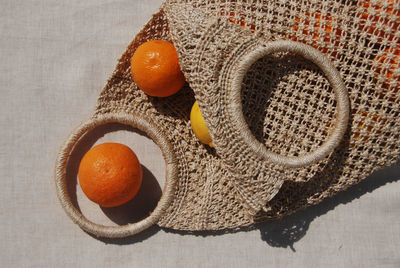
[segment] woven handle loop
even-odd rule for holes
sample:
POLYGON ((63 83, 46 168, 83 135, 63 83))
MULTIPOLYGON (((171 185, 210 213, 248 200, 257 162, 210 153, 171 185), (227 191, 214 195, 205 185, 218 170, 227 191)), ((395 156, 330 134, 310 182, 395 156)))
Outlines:
POLYGON ((349 111, 350 107, 348 93, 346 88, 339 73, 327 57, 317 50, 310 46, 298 42, 281 40, 266 43, 253 50, 239 59, 238 67, 233 77, 232 86, 228 91, 228 95, 230 102, 228 109, 232 117, 233 122, 239 130, 242 139, 255 154, 266 160, 276 164, 295 168, 307 166, 324 158, 338 146, 347 128, 349 117, 349 111), (243 115, 241 96, 241 87, 245 75, 253 63, 265 56, 277 52, 292 52, 300 55, 316 64, 325 74, 334 91, 337 102, 338 113, 334 130, 324 143, 317 149, 309 153, 304 154, 297 157, 284 156, 268 151, 264 144, 260 143, 253 135, 248 126, 243 115))
POLYGON ((64 143, 57 157, 55 171, 55 177, 56 191, 61 204, 63 208, 69 217, 84 230, 97 236, 112 238, 129 236, 140 232, 157 223, 159 219, 165 212, 172 200, 178 177, 178 168, 176 159, 171 145, 164 134, 158 130, 157 126, 150 121, 134 115, 118 114, 108 114, 95 117, 80 125, 68 138, 64 143), (69 159, 74 146, 79 142, 80 138, 97 127, 110 123, 118 123, 128 125, 143 131, 160 147, 166 162, 166 179, 162 195, 155 209, 151 212, 149 216, 138 222, 133 223, 120 226, 106 226, 94 223, 87 219, 72 203, 68 192, 66 175, 69 159))

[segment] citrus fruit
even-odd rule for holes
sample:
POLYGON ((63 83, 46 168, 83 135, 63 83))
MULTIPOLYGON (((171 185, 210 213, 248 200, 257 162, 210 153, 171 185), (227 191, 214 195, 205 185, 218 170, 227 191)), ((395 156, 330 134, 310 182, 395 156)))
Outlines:
POLYGON ((395 7, 394 0, 379 0, 374 2, 367 0, 365 0, 358 3, 359 9, 362 13, 358 15, 362 22, 359 25, 359 29, 379 38, 379 42, 381 42, 383 38, 388 38, 389 41, 391 41, 395 38, 395 34, 400 30, 400 13, 399 9, 395 7))
POLYGON ((228 16, 228 19, 231 23, 239 25, 243 27, 244 27, 251 28, 249 29, 253 32, 255 30, 255 26, 256 25, 247 23, 244 17, 245 16, 237 16, 235 12, 225 12, 221 14, 224 16, 228 16))
POLYGON ((198 139, 204 144, 211 146, 209 147, 213 147, 212 140, 210 136, 209 132, 202 115, 199 107, 197 101, 193 104, 190 115, 190 117, 191 124, 193 131, 198 139))
POLYGON ((400 45, 394 49, 385 49, 382 55, 376 56, 373 60, 379 63, 377 70, 377 72, 385 77, 385 81, 383 84, 383 88, 386 90, 382 93, 392 95, 390 99, 393 100, 397 98, 400 86, 400 76, 396 72, 400 65, 400 45))
POLYGON ((148 95, 158 97, 165 97, 170 96, 178 92, 184 84, 185 80, 184 76, 180 68, 178 55, 173 44, 167 41, 161 40, 151 40, 139 46, 134 53, 131 59, 131 71, 133 79, 139 88, 148 95))
MULTIPOLYGON (((394 49, 385 49, 383 53, 383 55, 375 57, 375 59, 374 60, 379 62, 381 66, 378 70, 379 71, 384 74, 388 81, 393 80, 395 71, 399 68, 400 64, 400 45, 394 49), (387 65, 386 69, 382 67, 386 64, 387 65)), ((400 78, 400 77, 397 77, 398 82, 400 78)))
POLYGON ((380 127, 374 126, 377 125, 385 125, 387 122, 387 120, 375 114, 369 112, 363 111, 358 111, 356 114, 357 119, 360 119, 355 121, 355 126, 358 128, 355 128, 355 132, 354 137, 355 140, 361 140, 366 141, 370 139, 372 138, 369 134, 373 129, 376 135, 377 134, 382 134, 382 131, 380 127))
POLYGON ((103 143, 92 148, 85 154, 81 161, 78 172, 79 183, 84 193, 89 199, 103 207, 112 207, 121 205, 129 201, 137 194, 142 182, 142 170, 138 159, 134 152, 128 147, 122 144, 116 143, 103 143))
MULTIPOLYGON (((323 15, 319 12, 313 13, 307 11, 305 14, 306 16, 304 20, 299 17, 295 17, 295 23, 293 29, 297 32, 301 30, 302 36, 307 37, 311 37, 312 46, 320 50, 321 52, 326 53, 328 52, 327 44, 333 43, 336 48, 340 46, 339 42, 342 32, 340 28, 335 28, 334 26, 336 23, 335 19, 329 15, 323 15), (301 29, 300 26, 301 22, 303 22, 303 26, 301 29)), ((296 41, 300 41, 296 36, 292 36, 292 40, 296 41)), ((332 52, 332 56, 336 57, 336 52, 332 52)))

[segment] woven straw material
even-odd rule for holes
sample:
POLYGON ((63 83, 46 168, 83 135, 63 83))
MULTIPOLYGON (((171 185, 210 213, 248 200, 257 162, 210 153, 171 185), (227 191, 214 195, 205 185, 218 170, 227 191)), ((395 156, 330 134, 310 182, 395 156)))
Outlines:
MULTIPOLYGON (((233 228, 251 224, 254 217, 249 214, 248 207, 232 182, 234 176, 224 166, 220 157, 216 155, 215 151, 200 143, 192 131, 189 118, 191 108, 195 100, 192 89, 187 85, 175 95, 165 98, 157 98, 148 96, 138 89, 131 76, 130 67, 130 60, 137 47, 146 41, 156 39, 171 40, 168 23, 162 10, 148 22, 144 28, 134 39, 120 59, 115 71, 100 95, 94 117, 110 114, 128 114, 133 113, 151 119, 167 137, 173 148, 178 164, 178 180, 174 197, 169 207, 158 223, 159 226, 183 230, 214 230, 226 228, 233 228)), ((270 186, 270 191, 278 192, 280 184, 270 186)))
MULTIPOLYGON (((240 180, 233 182, 243 195, 253 204, 266 207, 258 215, 259 219, 286 215, 305 207, 320 202, 325 198, 345 189, 365 178, 375 170, 398 161, 400 143, 399 134, 400 120, 398 120, 400 97, 399 89, 400 27, 400 3, 396 1, 244 1, 168 1, 165 8, 174 42, 178 49, 185 75, 194 92, 207 124, 218 154, 232 172, 241 175, 240 180), (235 79, 229 75, 229 69, 235 69, 235 58, 245 55, 257 47, 257 41, 263 43, 276 40, 294 40, 314 47, 326 55, 339 72, 349 93, 351 108, 351 115, 347 132, 339 147, 326 158, 306 167, 291 169, 266 161, 253 152, 241 138, 242 128, 233 123, 238 114, 232 113, 229 84, 223 81, 235 79), (272 178, 279 178, 285 181, 279 193, 269 202, 268 185, 272 178)), ((301 57, 288 53, 276 53, 261 59, 251 66, 243 80, 241 94, 244 117, 253 135, 270 151, 283 156, 300 157, 319 148, 333 132, 338 116, 337 102, 330 83, 318 67, 301 57)))
POLYGON ((159 226, 182 230, 215 230, 240 227, 271 218, 279 218, 320 202, 324 199, 357 183, 378 169, 398 162, 400 154, 400 94, 399 90, 400 26, 400 5, 398 1, 329 1, 220 1, 216 0, 186 1, 171 0, 166 2, 134 39, 120 59, 114 72, 99 97, 94 118, 130 114, 149 119, 165 136, 172 149, 176 164, 177 179, 172 200, 157 222, 159 226), (130 74, 130 60, 135 50, 140 44, 153 39, 171 40, 177 49, 182 70, 188 83, 176 95, 165 98, 149 97, 137 88, 130 74), (281 50, 263 56, 245 69, 240 69, 242 60, 258 48, 277 40, 291 40, 313 47, 326 57, 336 69, 348 95, 351 110, 341 108, 331 80, 321 67, 301 55, 281 50), (339 135, 329 155, 320 160, 316 158, 305 166, 289 167, 267 159, 250 148, 243 131, 248 131, 258 144, 260 153, 265 151, 292 159, 299 159, 321 148, 345 120, 347 122, 343 138, 339 135), (191 129, 189 115, 195 98, 199 104, 216 149, 200 144, 191 129), (351 113, 349 118, 340 119, 346 110, 351 113), (242 92, 232 92, 238 82, 242 92), (241 117, 245 122, 244 126, 235 124, 241 117), (241 72, 243 81, 234 81, 241 72))
POLYGON ((64 143, 58 155, 55 170, 55 181, 58 197, 62 206, 69 217, 84 230, 98 236, 113 238, 130 236, 144 230, 157 223, 160 217, 164 215, 166 210, 174 197, 175 188, 178 178, 178 173, 177 163, 174 151, 167 139, 167 135, 161 131, 158 126, 153 123, 152 120, 143 116, 138 116, 134 113, 127 114, 123 113, 118 114, 108 113, 107 114, 94 116, 74 130, 64 143), (166 181, 162 195, 155 209, 146 217, 137 222, 119 226, 106 226, 92 222, 83 215, 79 208, 75 207, 69 192, 68 185, 72 182, 68 182, 67 173, 69 157, 83 136, 97 127, 110 123, 117 123, 124 124, 143 131, 159 146, 163 154, 166 164, 166 181))

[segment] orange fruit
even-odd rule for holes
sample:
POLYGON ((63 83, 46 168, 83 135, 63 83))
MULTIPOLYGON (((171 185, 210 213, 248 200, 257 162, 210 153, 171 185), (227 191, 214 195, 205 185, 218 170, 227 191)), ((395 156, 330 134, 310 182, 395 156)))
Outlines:
MULTIPOLYGON (((369 112, 363 111, 358 111, 353 114, 354 120, 352 129, 353 135, 354 140, 361 140, 366 141, 371 138, 370 133, 375 127, 374 134, 380 134, 381 130, 374 125, 379 124, 383 125, 386 124, 387 120, 375 114, 369 112)), ((326 127, 323 132, 326 137, 329 133, 328 130, 332 125, 332 121, 326 123, 326 127)))
POLYGON ((395 71, 399 68, 400 64, 400 46, 398 46, 394 49, 385 49, 383 55, 375 57, 375 61, 379 62, 379 65, 377 69, 377 72, 382 75, 386 78, 384 84, 383 82, 383 87, 385 90, 384 94, 391 93, 391 100, 395 99, 398 94, 400 86, 400 76, 395 74, 395 71), (391 81, 394 86, 390 85, 391 81), (389 90, 392 92, 387 92, 389 90))
POLYGON ((116 143, 103 143, 92 148, 85 154, 81 161, 78 172, 79 183, 84 193, 89 199, 103 207, 112 207, 121 205, 129 201, 137 194, 142 182, 142 170, 138 159, 134 152, 128 147, 122 144, 116 143))
POLYGON ((364 111, 358 111, 356 115, 356 116, 360 118, 360 119, 356 125, 357 128, 355 129, 354 138, 356 140, 361 140, 366 141, 370 139, 371 138, 369 133, 375 128, 375 134, 381 134, 381 131, 379 127, 374 126, 378 124, 381 125, 386 124, 387 120, 378 116, 378 115, 364 111))
POLYGON ((151 40, 140 45, 134 53, 131 59, 131 72, 134 80, 138 87, 148 95, 158 97, 165 97, 170 96, 178 92, 184 84, 185 80, 184 76, 180 68, 178 55, 174 46, 172 43, 162 40, 151 40))
POLYGON ((359 29, 363 31, 367 31, 369 34, 377 36, 381 38, 387 37, 389 41, 392 41, 396 32, 400 30, 400 10, 395 8, 394 4, 394 0, 380 0, 372 4, 369 0, 359 2, 358 6, 363 10, 359 17, 362 21, 359 25, 359 29), (388 34, 384 29, 379 29, 381 28, 377 26, 382 24, 390 27, 392 32, 388 34), (393 16, 397 19, 389 19, 390 16, 393 16), (367 20, 371 22, 366 25, 367 20))
MULTIPOLYGON (((321 48, 317 41, 323 42, 327 44, 332 43, 337 47, 340 45, 339 42, 342 31, 338 28, 334 29, 334 18, 328 15, 323 15, 318 12, 314 13, 307 12, 305 13, 306 17, 303 22, 304 26, 302 30, 302 36, 312 36, 312 46, 320 50, 321 52, 326 53, 328 52, 328 48, 325 46, 321 48)), ((298 16, 295 19, 295 24, 293 28, 296 31, 300 31, 300 26, 301 20, 298 16)), ((297 37, 293 35, 292 40, 299 41, 297 37)), ((332 56, 336 57, 336 52, 332 52, 332 56)))
POLYGON ((245 28, 245 27, 250 28, 250 30, 253 32, 255 30, 255 26, 254 24, 250 24, 246 22, 243 16, 237 16, 235 12, 226 12, 221 14, 224 16, 228 16, 228 19, 231 23, 239 25, 245 28))

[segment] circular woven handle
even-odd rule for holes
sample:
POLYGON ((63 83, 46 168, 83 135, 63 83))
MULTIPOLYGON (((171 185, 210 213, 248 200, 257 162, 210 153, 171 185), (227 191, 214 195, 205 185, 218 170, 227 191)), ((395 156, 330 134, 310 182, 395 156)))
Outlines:
POLYGON ((110 114, 95 117, 80 125, 68 138, 63 145, 57 157, 55 172, 55 181, 57 194, 62 206, 69 217, 84 230, 97 236, 113 238, 130 236, 146 229, 155 224, 164 213, 172 200, 178 177, 178 168, 176 159, 171 146, 167 139, 157 127, 152 123, 144 118, 133 115, 117 114, 110 114), (81 137, 88 132, 99 126, 109 123, 119 123, 131 126, 145 132, 160 148, 166 162, 166 180, 162 195, 156 207, 150 215, 144 219, 138 222, 120 226, 106 226, 94 223, 89 220, 72 204, 71 199, 68 193, 66 177, 67 167, 71 152, 81 137))
POLYGON ((298 42, 281 40, 267 43, 258 47, 240 59, 236 72, 233 76, 232 87, 228 89, 228 97, 231 103, 227 106, 232 117, 233 122, 239 130, 242 139, 251 150, 257 155, 270 162, 288 167, 304 167, 322 159, 325 157, 338 146, 347 128, 349 117, 349 100, 348 93, 339 73, 327 57, 317 50, 310 46, 298 42), (316 64, 324 73, 333 88, 337 102, 338 113, 334 130, 324 143, 317 149, 309 153, 296 157, 285 156, 274 153, 267 150, 264 144, 260 143, 253 135, 246 123, 242 110, 241 91, 242 82, 246 73, 254 62, 265 56, 277 52, 292 52, 300 55, 316 64))

